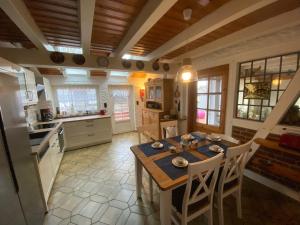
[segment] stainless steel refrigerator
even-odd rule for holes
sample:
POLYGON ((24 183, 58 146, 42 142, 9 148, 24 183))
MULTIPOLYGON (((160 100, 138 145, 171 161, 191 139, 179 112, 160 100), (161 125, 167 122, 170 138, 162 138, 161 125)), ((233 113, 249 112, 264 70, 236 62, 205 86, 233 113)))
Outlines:
POLYGON ((46 209, 44 203, 37 173, 31 152, 31 148, 27 131, 27 127, 24 110, 21 100, 20 91, 20 87, 18 81, 17 76, 5 74, 0 72, 0 225, 42 225, 46 209))

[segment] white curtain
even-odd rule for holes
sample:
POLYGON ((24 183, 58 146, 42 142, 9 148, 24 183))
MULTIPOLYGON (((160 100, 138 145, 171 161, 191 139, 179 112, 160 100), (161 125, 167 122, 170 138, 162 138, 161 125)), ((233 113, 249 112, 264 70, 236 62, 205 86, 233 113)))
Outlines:
POLYGON ((111 96, 113 99, 113 109, 114 117, 115 121, 125 121, 130 120, 129 103, 129 93, 130 93, 128 88, 121 88, 121 87, 117 89, 113 88, 111 92, 111 96))
POLYGON ((98 97, 97 86, 91 86, 73 85, 71 86, 62 86, 56 87, 56 96, 57 102, 61 112, 65 112, 68 114, 80 113, 84 113, 87 111, 95 112, 98 111, 99 107, 98 97))

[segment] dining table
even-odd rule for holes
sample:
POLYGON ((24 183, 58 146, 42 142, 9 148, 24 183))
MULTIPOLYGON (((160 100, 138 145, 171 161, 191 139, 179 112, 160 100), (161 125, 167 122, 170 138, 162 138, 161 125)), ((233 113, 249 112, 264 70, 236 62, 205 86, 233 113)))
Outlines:
MULTIPOLYGON (((149 174, 149 175, 159 188, 160 194, 160 221, 162 225, 171 225, 172 190, 186 183, 188 179, 187 171, 187 167, 183 168, 176 167, 172 163, 172 159, 178 156, 185 158, 190 163, 192 163, 206 160, 218 154, 217 152, 211 151, 209 147, 213 145, 218 145, 223 149, 226 154, 227 147, 232 147, 238 145, 224 140, 213 141, 205 135, 200 135, 196 132, 191 134, 192 138, 196 140, 193 146, 186 146, 182 145, 181 135, 165 139, 159 140, 159 142, 163 144, 163 147, 158 149, 152 147, 153 142, 145 143, 133 146, 130 148, 135 157, 135 165, 136 191, 137 197, 141 199, 142 183, 142 175, 143 167, 149 174), (176 152, 170 150, 171 145, 176 148, 176 152)), ((225 159, 224 157, 223 162, 224 164, 225 159)))

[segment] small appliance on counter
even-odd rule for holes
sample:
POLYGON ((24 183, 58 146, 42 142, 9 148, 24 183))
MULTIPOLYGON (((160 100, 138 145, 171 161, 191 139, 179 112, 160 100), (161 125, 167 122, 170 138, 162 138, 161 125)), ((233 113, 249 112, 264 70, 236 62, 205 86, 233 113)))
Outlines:
POLYGON ((50 101, 41 101, 38 103, 38 107, 40 111, 40 117, 41 121, 45 122, 50 121, 54 120, 53 119, 53 115, 52 102, 50 101))

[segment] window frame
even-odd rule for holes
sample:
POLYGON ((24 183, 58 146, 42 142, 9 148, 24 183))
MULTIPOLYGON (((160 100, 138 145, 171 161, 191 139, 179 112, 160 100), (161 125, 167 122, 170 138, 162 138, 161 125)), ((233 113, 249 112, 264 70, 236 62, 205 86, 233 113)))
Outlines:
MULTIPOLYGON (((189 83, 188 88, 188 131, 193 132, 191 131, 200 130, 210 133, 212 132, 217 133, 225 133, 225 124, 227 96, 229 65, 225 64, 220 66, 215 67, 198 71, 197 72, 198 76, 198 80, 202 78, 207 76, 211 77, 222 76, 221 102, 221 106, 220 125, 218 126, 211 125, 199 123, 196 122, 197 116, 197 91, 198 93, 197 86, 197 81, 189 83)), ((208 110, 208 108, 206 112, 215 110, 208 110)), ((218 93, 220 92, 215 92, 218 93)), ((214 94, 216 93, 211 93, 214 94)), ((207 118, 208 120, 208 115, 207 118)))
POLYGON ((57 90, 59 89, 68 88, 66 89, 74 88, 74 89, 79 87, 82 88, 91 88, 96 90, 97 109, 98 110, 100 110, 101 103, 100 100, 99 87, 98 85, 88 84, 79 85, 77 84, 68 84, 66 85, 57 85, 53 86, 54 92, 54 97, 55 105, 56 107, 60 107, 59 104, 57 90))
POLYGON ((282 93, 287 89, 281 89, 279 81, 277 85, 277 89, 272 89, 272 83, 273 77, 278 75, 278 78, 281 82, 281 76, 291 74, 289 73, 295 74, 300 66, 300 52, 292 52, 286 54, 276 55, 268 57, 249 60, 238 63, 238 70, 236 88, 235 109, 234 118, 239 119, 252 121, 259 122, 264 122, 265 118, 263 120, 263 108, 271 108, 271 112, 275 106, 280 98, 279 93, 282 92, 282 93), (264 72, 260 75, 264 77, 264 82, 266 82, 268 76, 270 76, 270 98, 267 100, 269 104, 265 105, 263 104, 263 100, 259 100, 261 101, 260 105, 250 104, 250 99, 248 99, 248 103, 244 105, 244 95, 242 104, 239 104, 239 93, 243 93, 245 88, 246 81, 246 77, 250 77, 250 84, 252 81, 253 77, 259 77, 253 73, 253 62, 264 61, 264 72), (294 55, 297 54, 297 64, 296 71, 288 72, 282 70, 282 58, 286 56, 294 55), (267 60, 274 58, 279 58, 279 69, 278 73, 271 72, 267 72, 267 60), (259 112, 259 120, 249 118, 249 107, 260 107, 259 112), (238 110, 239 106, 247 106, 247 113, 246 118, 238 117, 238 110), (251 63, 250 70, 250 76, 242 75, 242 65, 247 63, 251 63), (274 106, 270 105, 271 99, 271 93, 276 91, 276 102, 274 106), (244 78, 243 91, 240 90, 240 86, 241 78, 244 78))

